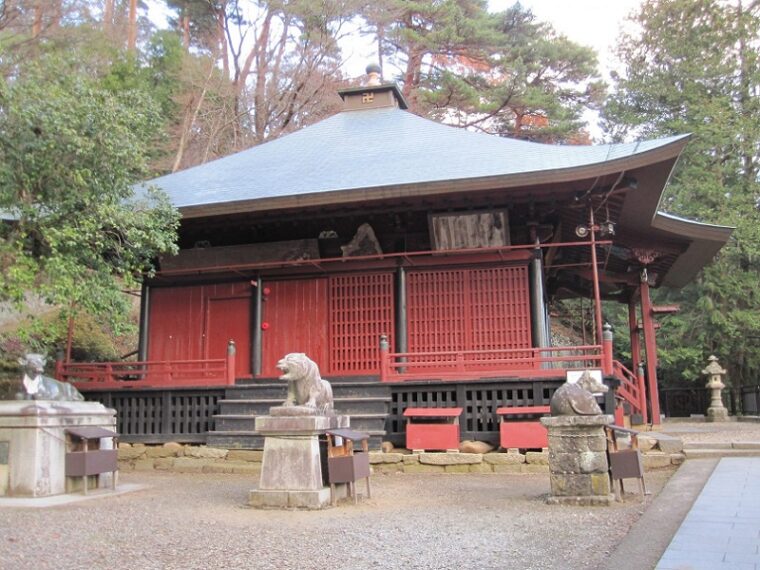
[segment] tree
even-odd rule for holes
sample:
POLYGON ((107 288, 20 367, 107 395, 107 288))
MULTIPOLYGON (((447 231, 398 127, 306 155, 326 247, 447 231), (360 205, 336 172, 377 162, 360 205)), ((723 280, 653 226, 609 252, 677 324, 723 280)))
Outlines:
POLYGON ((0 227, 0 300, 21 305, 29 292, 43 297, 50 305, 73 306, 109 318, 116 325, 126 315, 128 302, 121 290, 134 287, 144 274, 152 274, 154 260, 159 254, 174 251, 178 216, 165 197, 152 191, 136 196, 130 185, 146 174, 146 146, 161 125, 157 104, 140 90, 111 91, 88 73, 87 64, 75 54, 68 58, 50 54, 24 66, 22 72, 0 85, 0 210, 5 220, 0 227))
POLYGON ((613 138, 660 136, 689 132, 694 135, 677 168, 661 207, 670 212, 712 223, 737 226, 731 241, 694 283, 681 292, 660 292, 659 298, 681 303, 682 314, 666 319, 661 330, 663 377, 671 381, 695 380, 711 352, 720 357, 734 386, 757 382, 760 365, 760 350, 756 339, 760 338, 760 195, 760 67, 757 56, 760 45, 760 2, 704 0, 647 0, 633 19, 638 30, 621 38, 619 54, 626 70, 616 80, 615 92, 606 107, 607 131, 613 138))
POLYGON ((597 61, 593 50, 579 45, 558 34, 547 24, 537 21, 534 15, 518 3, 503 12, 490 15, 485 2, 470 0, 415 1, 387 0, 387 9, 374 11, 368 17, 377 35, 382 56, 402 68, 403 92, 414 112, 459 126, 501 135, 546 142, 577 141, 582 127, 581 115, 584 109, 597 107, 605 87, 597 76, 597 61))

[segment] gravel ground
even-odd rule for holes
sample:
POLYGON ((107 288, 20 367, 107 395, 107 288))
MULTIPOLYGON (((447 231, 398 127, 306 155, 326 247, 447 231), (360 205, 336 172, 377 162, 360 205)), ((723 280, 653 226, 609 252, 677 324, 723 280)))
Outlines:
POLYGON ((666 422, 662 424, 661 432, 679 437, 686 443, 702 442, 709 443, 754 442, 760 442, 760 423, 750 422, 726 422, 718 423, 696 422, 666 422))
POLYGON ((550 487, 547 475, 402 475, 373 477, 373 499, 321 511, 258 511, 245 506, 248 492, 254 485, 250 476, 157 473, 122 473, 121 482, 149 485, 147 489, 124 495, 46 509, 0 508, 0 568, 5 569, 233 569, 353 569, 376 568, 421 569, 474 569, 497 568, 532 569, 579 569, 596 567, 611 552, 665 484, 672 471, 647 473, 647 486, 654 493, 643 501, 638 495, 629 495, 626 501, 607 508, 550 506, 543 503, 550 487))

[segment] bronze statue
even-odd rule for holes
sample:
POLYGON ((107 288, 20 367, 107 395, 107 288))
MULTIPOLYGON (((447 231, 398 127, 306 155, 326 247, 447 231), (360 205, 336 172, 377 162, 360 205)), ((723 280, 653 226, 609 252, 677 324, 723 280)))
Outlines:
POLYGON ((583 416, 600 415, 602 412, 593 393, 604 393, 608 392, 608 387, 595 378, 587 369, 575 383, 566 382, 555 392, 550 401, 551 416, 583 416))
POLYGON ((44 355, 35 353, 28 353, 25 357, 17 359, 23 371, 22 390, 18 395, 18 399, 33 400, 76 401, 84 401, 82 394, 72 385, 43 375, 46 359, 44 355))

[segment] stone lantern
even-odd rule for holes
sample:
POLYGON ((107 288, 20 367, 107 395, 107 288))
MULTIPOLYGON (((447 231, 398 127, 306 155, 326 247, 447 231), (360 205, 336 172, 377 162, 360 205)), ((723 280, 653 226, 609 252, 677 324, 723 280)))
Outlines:
POLYGON ((725 385, 722 380, 727 371, 719 365, 717 357, 712 354, 709 358, 709 365, 701 372, 709 378, 705 387, 711 390, 711 401, 707 413, 706 421, 711 422, 723 422, 728 421, 728 411, 723 405, 721 393, 725 385))

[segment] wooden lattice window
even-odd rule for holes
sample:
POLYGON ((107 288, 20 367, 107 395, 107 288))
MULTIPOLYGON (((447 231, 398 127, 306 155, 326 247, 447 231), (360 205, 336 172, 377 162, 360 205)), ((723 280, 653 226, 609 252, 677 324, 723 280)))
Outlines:
POLYGON ((333 276, 329 277, 330 301, 330 368, 332 374, 378 374, 380 366, 379 347, 379 338, 381 334, 388 334, 392 347, 394 323, 393 274, 388 273, 333 276))
MULTIPOLYGON (((408 278, 408 320, 409 352, 483 351, 482 360, 506 357, 493 351, 531 347, 530 303, 528 285, 528 274, 526 265, 505 267, 476 269, 441 270, 410 272, 408 278)), ((423 359, 429 361, 433 360, 450 361, 449 357, 423 359)), ((524 355, 508 355, 517 359, 524 355)))

